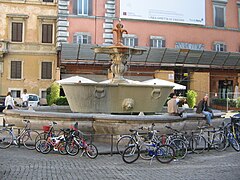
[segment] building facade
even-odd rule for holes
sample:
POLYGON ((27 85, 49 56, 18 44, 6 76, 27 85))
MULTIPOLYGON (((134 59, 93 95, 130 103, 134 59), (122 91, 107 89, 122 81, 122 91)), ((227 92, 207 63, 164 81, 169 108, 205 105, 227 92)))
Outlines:
POLYGON ((95 56, 88 50, 83 49, 91 45, 112 45, 114 41, 114 37, 112 30, 120 19, 128 33, 123 36, 123 43, 127 46, 144 47, 148 50, 143 57, 133 58, 128 61, 129 67, 126 76, 130 76, 134 79, 148 79, 153 77, 153 76, 170 80, 186 85, 188 89, 192 89, 198 92, 200 98, 205 94, 210 94, 222 98, 226 98, 227 93, 232 92, 234 88, 240 81, 240 0, 203 0, 191 1, 187 0, 181 1, 181 5, 178 0, 162 1, 152 0, 148 1, 140 0, 70 0, 68 8, 69 10, 68 20, 69 24, 68 31, 69 35, 68 42, 74 48, 79 50, 75 52, 75 56, 66 56, 67 47, 62 47, 61 70, 61 74, 62 78, 75 74, 81 75, 96 80, 100 80, 108 77, 111 72, 109 69, 110 65, 109 58, 104 56, 98 57, 95 56), (89 52, 89 57, 80 55, 89 52))
POLYGON ((0 73, 1 73, 0 80, 0 95, 6 95, 10 90, 14 98, 18 98, 23 91, 23 89, 27 89, 29 93, 34 93, 45 99, 46 95, 46 90, 54 81, 60 77, 60 72, 57 65, 57 58, 56 39, 58 7, 57 0, 0 0, 0 7, 1 11, 0 18, 1 19, 0 24, 1 29, 0 32, 0 73))

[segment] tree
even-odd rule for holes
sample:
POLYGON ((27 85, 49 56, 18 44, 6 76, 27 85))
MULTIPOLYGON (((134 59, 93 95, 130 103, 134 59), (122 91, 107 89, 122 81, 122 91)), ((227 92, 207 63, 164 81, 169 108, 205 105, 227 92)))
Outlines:
POLYGON ((196 102, 197 92, 196 92, 193 90, 188 90, 187 93, 187 102, 190 108, 193 108, 196 104, 196 102))

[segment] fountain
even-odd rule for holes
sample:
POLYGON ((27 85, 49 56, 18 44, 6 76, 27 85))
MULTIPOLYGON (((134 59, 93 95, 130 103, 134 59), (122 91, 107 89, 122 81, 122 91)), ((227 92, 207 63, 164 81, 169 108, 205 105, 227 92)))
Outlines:
POLYGON ((127 30, 123 29, 123 26, 120 21, 113 30, 117 34, 116 43, 112 46, 98 46, 93 48, 95 53, 104 54, 108 54, 112 61, 111 70, 114 76, 110 82, 111 83, 63 83, 61 84, 63 88, 69 103, 70 107, 73 112, 90 113, 136 113, 143 112, 147 113, 151 112, 160 112, 167 98, 173 87, 174 86, 168 86, 150 85, 135 83, 129 83, 123 76, 127 69, 127 60, 130 55, 142 55, 145 49, 135 48, 124 46, 122 43, 122 37, 123 33, 128 33, 127 30))

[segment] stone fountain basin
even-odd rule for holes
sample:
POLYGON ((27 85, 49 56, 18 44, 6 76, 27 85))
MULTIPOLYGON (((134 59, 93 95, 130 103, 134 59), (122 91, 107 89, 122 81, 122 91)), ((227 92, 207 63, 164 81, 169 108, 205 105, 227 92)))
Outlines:
POLYGON ((95 53, 104 54, 122 54, 131 55, 129 54, 134 55, 142 55, 145 50, 146 52, 146 49, 137 48, 133 48, 125 46, 109 46, 105 47, 101 46, 102 47, 95 47, 93 48, 95 53))
POLYGON ((64 90, 66 96, 69 103, 70 108, 73 112, 90 113, 132 113, 145 112, 143 113, 152 112, 161 112, 163 106, 166 101, 168 96, 172 90, 173 86, 152 85, 136 84, 126 84, 122 83, 118 84, 104 83, 63 83, 62 86, 64 90))

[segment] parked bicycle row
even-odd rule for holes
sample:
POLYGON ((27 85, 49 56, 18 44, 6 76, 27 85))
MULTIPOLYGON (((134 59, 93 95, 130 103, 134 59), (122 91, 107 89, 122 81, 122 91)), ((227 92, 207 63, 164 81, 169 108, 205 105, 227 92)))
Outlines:
POLYGON ((78 123, 75 123, 73 127, 64 129, 60 129, 58 133, 55 131, 54 126, 58 123, 54 122, 47 126, 43 126, 43 132, 41 133, 31 129, 31 124, 29 120, 22 120, 25 124, 24 128, 17 134, 20 134, 16 136, 13 129, 14 124, 8 124, 0 130, 0 148, 3 149, 10 147, 13 144, 18 145, 23 144, 27 149, 31 150, 35 149, 39 152, 46 154, 53 150, 54 151, 58 151, 59 153, 64 155, 67 154, 74 156, 81 152, 81 157, 85 152, 88 157, 93 159, 98 156, 98 151, 97 147, 93 144, 86 141, 85 134, 78 129, 78 123))
MULTIPOLYGON (((134 130, 130 128, 130 134, 121 136, 117 141, 116 146, 118 153, 122 155, 123 161, 127 163, 133 163, 140 157, 146 160, 151 160, 150 164, 155 157, 157 160, 163 163, 168 163, 175 159, 182 159, 186 157, 189 152, 201 154, 204 150, 212 148, 218 151, 222 151, 231 145, 236 151, 240 151, 240 115, 231 117, 232 121, 217 128, 211 128, 208 126, 198 127, 196 131, 192 132, 181 132, 169 126, 164 127, 172 133, 164 134, 155 129, 155 123, 151 127, 143 128, 143 127, 134 130)), ((84 154, 93 159, 98 156, 98 149, 93 143, 86 140, 86 135, 78 129, 78 123, 75 123, 71 128, 62 129, 57 133, 54 128, 57 123, 53 122, 47 126, 43 126, 43 132, 41 133, 31 129, 31 124, 29 120, 22 120, 25 124, 24 128, 18 132, 17 137, 13 131, 14 124, 9 124, 0 129, 0 148, 8 148, 13 144, 18 145, 23 144, 26 148, 31 150, 34 149, 41 153, 46 154, 52 151, 57 151, 61 154, 68 154, 74 156, 80 153, 81 157, 84 154)))
POLYGON ((152 160, 155 156, 158 161, 164 163, 168 163, 175 159, 181 159, 185 158, 189 151, 193 153, 201 153, 207 149, 213 148, 218 151, 224 151, 227 147, 231 145, 236 151, 240 151, 240 116, 233 116, 230 123, 224 124, 218 128, 212 128, 212 129, 208 126, 198 127, 196 131, 191 133, 181 132, 168 126, 165 127, 172 132, 169 134, 161 134, 156 130, 154 130, 154 124, 150 127, 149 127, 147 132, 142 133, 143 127, 142 127, 137 130, 130 129, 131 134, 120 137, 117 143, 117 150, 122 156, 123 161, 127 163, 133 163, 140 157, 147 160, 152 160))

